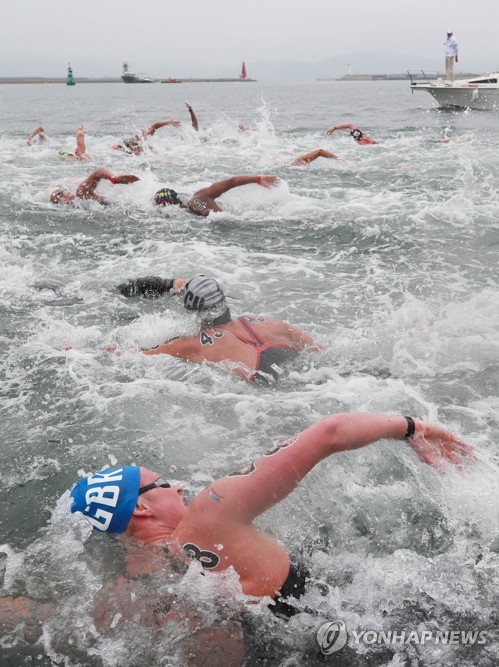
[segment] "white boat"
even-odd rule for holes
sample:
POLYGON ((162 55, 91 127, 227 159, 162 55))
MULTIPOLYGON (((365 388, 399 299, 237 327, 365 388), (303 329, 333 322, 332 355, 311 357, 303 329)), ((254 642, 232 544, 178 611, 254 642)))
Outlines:
POLYGON ((441 78, 426 81, 414 80, 414 75, 409 74, 411 81, 411 91, 420 90, 429 92, 436 100, 441 107, 460 108, 467 108, 477 110, 499 110, 499 73, 495 72, 484 76, 466 79, 457 80, 453 82, 446 81, 441 78))

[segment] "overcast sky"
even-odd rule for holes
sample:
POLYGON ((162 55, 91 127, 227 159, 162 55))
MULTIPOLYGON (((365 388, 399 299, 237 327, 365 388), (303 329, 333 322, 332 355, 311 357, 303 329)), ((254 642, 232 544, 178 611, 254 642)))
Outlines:
MULTIPOLYGON (((413 67, 426 66, 431 59, 438 64, 443 60, 443 43, 447 29, 452 28, 460 44, 460 64, 464 71, 489 72, 499 67, 499 5, 492 1, 426 0, 410 3, 399 0, 358 0, 354 2, 327 0, 307 0, 300 4, 282 0, 143 0, 136 2, 129 0, 65 0, 11 0, 3 3, 0 27, 0 76, 33 75, 44 76, 65 75, 66 63, 70 60, 76 76, 120 75, 122 61, 128 61, 134 70, 160 77, 239 73, 242 59, 246 61, 249 76, 252 65, 261 72, 261 64, 285 60, 312 62, 359 52, 384 55, 388 64, 393 56, 392 72, 404 71, 409 59, 413 67)), ((356 61, 356 70, 367 67, 369 55, 356 61)))

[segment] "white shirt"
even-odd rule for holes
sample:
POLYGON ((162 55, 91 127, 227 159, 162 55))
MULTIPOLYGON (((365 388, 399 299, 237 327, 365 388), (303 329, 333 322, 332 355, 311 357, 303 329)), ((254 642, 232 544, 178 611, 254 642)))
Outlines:
POLYGON ((457 56, 458 54, 458 44, 456 39, 452 34, 451 36, 447 38, 447 40, 445 44, 445 55, 448 56, 457 56))

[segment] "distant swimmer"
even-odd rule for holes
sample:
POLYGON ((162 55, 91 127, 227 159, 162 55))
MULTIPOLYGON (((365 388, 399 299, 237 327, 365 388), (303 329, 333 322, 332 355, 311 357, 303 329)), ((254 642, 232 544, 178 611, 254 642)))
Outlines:
POLYGON ((319 149, 300 156, 295 159, 291 164, 291 166, 301 167, 305 167, 318 158, 321 157, 329 159, 341 160, 343 159, 330 152, 323 149, 319 149))
POLYGON ((338 130, 345 129, 349 129, 352 137, 358 144, 369 145, 376 144, 377 142, 362 131, 354 124, 341 124, 343 125, 333 126, 327 130, 327 134, 330 135, 338 130))
MULTIPOLYGON (((296 327, 266 315, 245 315, 233 319, 224 294, 218 282, 205 276, 196 276, 188 281, 184 279, 163 279, 156 276, 127 281, 117 287, 124 296, 141 296, 152 297, 167 294, 183 293, 184 309, 197 314, 200 327, 199 333, 193 336, 176 338, 150 349, 142 350, 146 355, 166 354, 196 363, 222 364, 228 369, 247 381, 259 380, 269 384, 275 383, 284 370, 283 366, 288 362, 295 359, 302 350, 318 351, 321 347, 316 344, 310 335, 296 327)), ((116 348, 108 348, 111 353, 116 348)))
POLYGON ((95 193, 95 190, 101 180, 107 180, 114 184, 128 184, 133 183, 139 180, 137 176, 129 174, 114 176, 107 168, 98 168, 89 175, 78 187, 74 195, 66 189, 60 188, 56 189, 50 196, 50 201, 54 204, 73 205, 77 199, 96 201, 104 206, 110 204, 104 197, 95 193))
POLYGON ((84 126, 81 124, 77 131, 76 138, 77 144, 74 153, 63 151, 59 151, 59 155, 62 157, 66 157, 81 160, 85 160, 87 161, 91 159, 89 155, 86 152, 85 135, 84 126))
POLYGON ((147 146, 146 142, 148 137, 153 136, 156 132, 159 129, 166 126, 171 125, 177 128, 181 126, 181 121, 170 120, 168 121, 158 122, 153 124, 148 130, 142 130, 140 134, 135 135, 131 138, 121 142, 112 146, 113 150, 120 150, 137 155, 143 153, 147 146))
POLYGON ((186 197, 184 202, 176 191, 170 188, 165 187, 156 192, 154 196, 154 204, 163 206, 172 205, 178 205, 180 208, 187 209, 193 214, 204 217, 208 216, 210 212, 220 212, 222 210, 214 200, 226 192, 236 187, 251 184, 257 184, 268 189, 277 185, 279 181, 279 177, 267 175, 259 176, 234 176, 228 179, 214 183, 207 187, 197 191, 190 198, 186 197))
POLYGON ((27 137, 26 141, 29 146, 33 146, 33 141, 37 138, 40 143, 44 142, 47 138, 47 136, 44 130, 41 126, 37 128, 27 137))

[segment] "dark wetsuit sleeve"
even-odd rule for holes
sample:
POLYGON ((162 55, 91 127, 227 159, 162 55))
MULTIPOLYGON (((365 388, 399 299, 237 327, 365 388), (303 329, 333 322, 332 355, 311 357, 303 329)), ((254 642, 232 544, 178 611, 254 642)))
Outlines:
POLYGON ((117 286, 117 290, 123 295, 127 297, 140 296, 154 298, 167 294, 172 288, 174 283, 174 279, 166 279, 156 276, 150 276, 127 281, 117 286))

